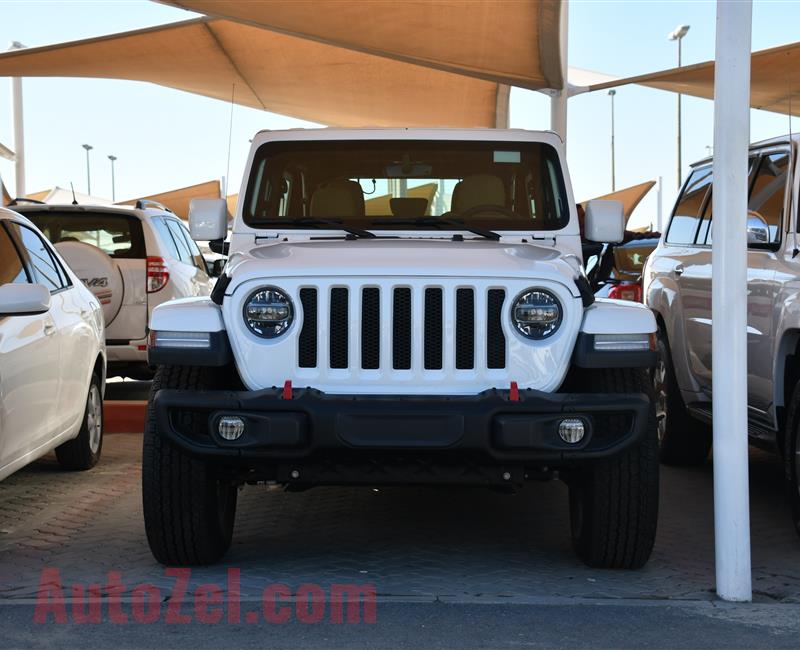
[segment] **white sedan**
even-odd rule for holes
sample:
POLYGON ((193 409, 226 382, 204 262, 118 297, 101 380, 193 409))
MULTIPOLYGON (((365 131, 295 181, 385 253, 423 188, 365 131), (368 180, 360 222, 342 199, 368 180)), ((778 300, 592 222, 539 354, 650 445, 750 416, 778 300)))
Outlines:
POLYGON ((0 480, 54 449, 59 462, 64 469, 83 470, 93 467, 100 457, 103 431, 103 398, 106 368, 103 317, 99 302, 68 267, 52 246, 29 220, 10 210, 0 208, 0 480))

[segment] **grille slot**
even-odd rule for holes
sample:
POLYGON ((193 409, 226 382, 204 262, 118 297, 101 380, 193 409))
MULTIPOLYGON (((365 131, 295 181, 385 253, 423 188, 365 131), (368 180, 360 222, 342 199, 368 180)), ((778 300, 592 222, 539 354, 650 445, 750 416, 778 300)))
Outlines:
POLYGON ((475 357, 474 353, 475 337, 474 292, 470 288, 459 288, 456 293, 455 341, 456 347, 456 369, 473 369, 475 365, 475 357))
POLYGON ((492 289, 488 291, 487 310, 487 368, 492 369, 501 369, 506 367, 506 342, 502 327, 502 309, 505 297, 505 291, 501 289, 492 289))
POLYGON ((303 312, 303 326, 299 336, 298 345, 298 365, 302 368, 313 368, 317 366, 317 324, 318 320, 317 315, 317 290, 313 288, 304 288, 300 290, 299 294, 303 312))
POLYGON ((347 288, 331 288, 330 307, 330 369, 342 369, 348 367, 348 312, 349 294, 347 288))
POLYGON ((374 288, 363 288, 362 294, 361 335, 361 368, 366 369, 378 369, 380 364, 380 289, 374 288))
POLYGON ((402 370, 411 368, 411 336, 412 332, 411 323, 411 288, 395 288, 393 298, 393 369, 402 370))
POLYGON ((443 307, 442 288, 427 288, 425 292, 424 323, 424 369, 435 370, 442 369, 443 365, 442 357, 443 351, 443 307))

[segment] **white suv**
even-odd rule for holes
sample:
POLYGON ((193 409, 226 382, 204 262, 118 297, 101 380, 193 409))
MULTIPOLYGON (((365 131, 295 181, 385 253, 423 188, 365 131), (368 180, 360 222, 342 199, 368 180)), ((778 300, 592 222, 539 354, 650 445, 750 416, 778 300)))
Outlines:
MULTIPOLYGON (((797 232, 798 176, 796 165, 800 137, 773 139, 750 146, 749 199, 747 221, 748 253, 748 344, 747 349, 749 430, 751 443, 781 454, 785 460, 785 473, 791 489, 795 522, 800 534, 800 497, 798 491, 798 435, 800 431, 800 263, 797 232)), ((713 184, 711 158, 695 163, 678 199, 665 234, 647 262, 644 273, 645 301, 658 317, 660 361, 654 374, 662 460, 679 465, 705 462, 711 445, 712 349, 712 196, 713 184)))
MULTIPOLYGON (((457 486, 481 485, 513 493, 532 480, 558 477, 569 483, 573 541, 580 558, 594 566, 632 568, 647 562, 655 536, 658 502, 657 436, 646 368, 655 363, 653 314, 641 304, 595 299, 582 269, 579 226, 561 140, 553 133, 506 130, 325 129, 259 133, 253 141, 230 243, 230 259, 210 298, 171 301, 153 310, 149 360, 157 366, 145 432, 142 480, 146 531, 153 556, 167 564, 211 563, 223 555, 231 542, 238 485, 267 482, 296 491, 319 485, 435 484, 457 486)), ((621 241, 624 223, 621 202, 591 202, 586 215, 586 234, 595 241, 621 241)), ((225 201, 193 203, 189 225, 197 240, 220 240, 227 235, 225 201)))
POLYGON ((115 206, 19 204, 14 209, 29 218, 55 245, 61 255, 101 302, 106 324, 109 376, 122 375, 143 379, 152 377, 152 372, 148 366, 146 341, 149 316, 156 306, 173 298, 209 295, 213 285, 205 261, 182 221, 160 204, 141 200, 135 207, 115 206))

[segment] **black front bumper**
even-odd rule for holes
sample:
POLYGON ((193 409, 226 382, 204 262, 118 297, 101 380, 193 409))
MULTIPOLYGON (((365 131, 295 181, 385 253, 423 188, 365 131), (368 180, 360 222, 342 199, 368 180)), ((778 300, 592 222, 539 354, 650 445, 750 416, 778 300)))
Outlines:
POLYGON ((523 477, 528 469, 569 467, 614 456, 639 441, 645 435, 650 405, 645 394, 550 394, 529 390, 519 391, 518 400, 510 400, 510 391, 493 389, 474 396, 392 396, 330 395, 311 389, 294 390, 290 400, 278 388, 258 391, 208 391, 160 390, 153 399, 159 434, 190 454, 213 460, 215 465, 252 473, 252 477, 273 479, 282 482, 302 481, 315 484, 395 482, 458 482, 466 465, 484 468, 500 482, 523 477), (398 467, 406 462, 413 469, 422 466, 439 468, 436 477, 409 478, 405 468, 379 479, 363 468, 398 467), (558 425, 565 418, 581 418, 587 431, 579 443, 570 444, 559 438, 558 425), (218 433, 219 419, 225 416, 237 416, 245 420, 245 433, 235 441, 224 440, 218 433))

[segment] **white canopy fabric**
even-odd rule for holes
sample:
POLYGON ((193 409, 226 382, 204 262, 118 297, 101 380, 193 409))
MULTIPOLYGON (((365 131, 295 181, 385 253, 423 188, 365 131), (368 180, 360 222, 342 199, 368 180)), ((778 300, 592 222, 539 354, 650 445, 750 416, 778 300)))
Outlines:
MULTIPOLYGON (((751 74, 750 103, 751 107, 780 113, 797 115, 800 111, 800 42, 751 53, 751 74)), ((637 84, 683 94, 710 99, 714 98, 715 61, 708 62, 642 75, 596 83, 589 86, 590 91, 600 90, 630 84, 637 84)))
POLYGON ((167 25, 48 46, 11 51, 0 54, 0 77, 62 76, 125 79, 149 82, 239 104, 330 125, 343 126, 422 126, 491 127, 507 125, 509 83, 533 89, 561 86, 558 25, 560 1, 490 0, 389 3, 328 1, 315 3, 278 1, 272 2, 182 3, 187 9, 229 12, 236 20, 205 17, 167 25))

